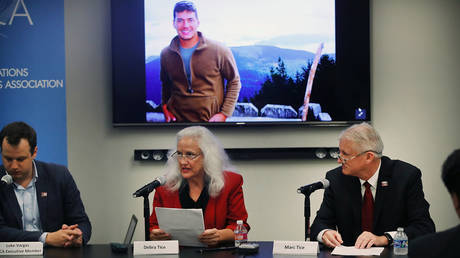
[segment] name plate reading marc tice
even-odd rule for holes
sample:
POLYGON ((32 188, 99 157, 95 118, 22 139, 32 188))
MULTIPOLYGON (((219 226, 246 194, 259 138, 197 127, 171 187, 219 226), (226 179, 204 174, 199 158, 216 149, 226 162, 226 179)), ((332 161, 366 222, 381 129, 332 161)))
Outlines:
POLYGON ((179 252, 179 241, 177 240, 168 240, 166 241, 134 241, 133 246, 134 246, 133 255, 139 255, 160 254, 178 254, 179 252))
POLYGON ((0 242, 0 256, 9 255, 22 255, 20 256, 29 255, 43 255, 43 243, 39 242, 0 242))
POLYGON ((316 256, 319 251, 318 242, 306 241, 274 241, 273 246, 273 254, 280 254, 303 255, 314 255, 316 256))

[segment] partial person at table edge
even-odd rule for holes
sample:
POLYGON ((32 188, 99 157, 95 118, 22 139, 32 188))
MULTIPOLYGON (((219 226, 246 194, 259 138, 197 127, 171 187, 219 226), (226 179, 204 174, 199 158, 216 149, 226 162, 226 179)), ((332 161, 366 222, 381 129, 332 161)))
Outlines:
MULTIPOLYGON (((409 243, 409 256, 416 258, 436 258, 434 257, 450 258, 459 257, 460 253, 456 246, 460 241, 460 225, 455 226, 444 231, 431 234, 415 239, 414 241, 409 243)), ((443 164, 441 177, 450 196, 457 215, 460 219, 460 149, 457 149, 450 154, 443 164)))
POLYGON ((8 174, 12 177, 12 184, 0 186, 0 242, 40 241, 46 245, 61 247, 72 247, 85 245, 91 238, 91 224, 83 206, 79 191, 71 174, 65 166, 35 160, 37 153, 37 134, 31 126, 23 122, 14 122, 5 126, 0 133, 1 150, 3 163, 0 167, 0 178, 8 174))
POLYGON ((234 230, 237 224, 237 220, 242 220, 248 231, 250 227, 247 222, 248 214, 245 207, 242 185, 244 180, 241 175, 234 172, 228 157, 218 139, 207 129, 201 126, 192 126, 179 131, 176 136, 176 148, 170 151, 171 155, 167 162, 166 184, 156 189, 153 202, 153 211, 150 218, 150 240, 165 240, 170 239, 171 235, 159 228, 155 211, 155 207, 179 208, 202 208, 203 212, 205 231, 198 237, 201 242, 210 246, 214 246, 222 243, 234 241, 234 230))

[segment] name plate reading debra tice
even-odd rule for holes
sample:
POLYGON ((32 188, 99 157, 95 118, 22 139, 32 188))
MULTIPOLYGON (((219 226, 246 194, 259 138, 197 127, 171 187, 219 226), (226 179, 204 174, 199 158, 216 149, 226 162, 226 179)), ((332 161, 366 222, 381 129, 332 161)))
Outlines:
POLYGON ((134 246, 133 255, 139 255, 160 254, 178 254, 179 252, 179 241, 177 240, 168 240, 166 241, 134 241, 133 246, 134 246))
POLYGON ((316 256, 319 251, 318 242, 306 241, 274 241, 273 246, 273 254, 280 254, 303 255, 314 255, 316 256))
POLYGON ((0 256, 9 255, 22 255, 20 256, 29 255, 42 255, 43 253, 43 243, 39 242, 0 242, 0 256))

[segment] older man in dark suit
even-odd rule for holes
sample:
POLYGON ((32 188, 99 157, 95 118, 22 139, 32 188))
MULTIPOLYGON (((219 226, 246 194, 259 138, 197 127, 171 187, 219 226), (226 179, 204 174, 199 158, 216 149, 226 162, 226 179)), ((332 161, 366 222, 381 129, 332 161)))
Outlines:
POLYGON ((397 227, 403 227, 410 240, 422 235, 435 231, 435 227, 429 213, 429 204, 424 198, 420 170, 410 164, 397 160, 392 160, 382 155, 383 143, 377 131, 366 122, 349 128, 341 134, 339 143, 340 155, 337 161, 343 165, 328 172, 325 177, 330 181, 330 187, 325 190, 323 201, 311 228, 311 237, 330 247, 335 247, 343 244, 348 246, 353 245, 357 248, 368 248, 372 246, 386 246, 391 244, 397 227))
MULTIPOLYGON (((421 237, 410 243, 409 248, 409 256, 417 258, 435 258, 439 257, 446 258, 455 258, 460 256, 456 245, 460 242, 460 225, 459 225, 447 230, 433 234, 431 234, 421 237)), ((460 218, 460 148, 451 153, 444 163, 442 169, 442 179, 451 197, 453 205, 459 218, 460 218)))
POLYGON ((47 245, 63 247, 80 246, 88 242, 91 235, 91 225, 85 210, 76 185, 70 173, 64 166, 35 161, 37 153, 37 143, 35 130, 24 122, 14 122, 4 127, 0 133, 1 151, 3 164, 0 168, 0 177, 11 176, 13 183, 0 187, 0 242, 13 241, 40 241, 47 245))

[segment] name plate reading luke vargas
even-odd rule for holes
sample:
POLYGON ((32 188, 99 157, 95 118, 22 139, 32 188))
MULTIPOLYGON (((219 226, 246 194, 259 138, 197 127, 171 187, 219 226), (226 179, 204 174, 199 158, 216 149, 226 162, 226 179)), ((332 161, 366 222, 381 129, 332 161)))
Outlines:
POLYGON ((0 256, 9 255, 22 255, 20 256, 29 255, 42 255, 43 253, 43 243, 39 242, 0 242, 0 256))
POLYGON ((133 246, 134 246, 133 255, 140 255, 161 254, 178 254, 179 252, 179 241, 177 240, 168 240, 166 241, 134 241, 133 246))
POLYGON ((314 255, 316 256, 319 251, 318 242, 304 241, 274 241, 273 246, 273 254, 279 254, 302 255, 314 255))

